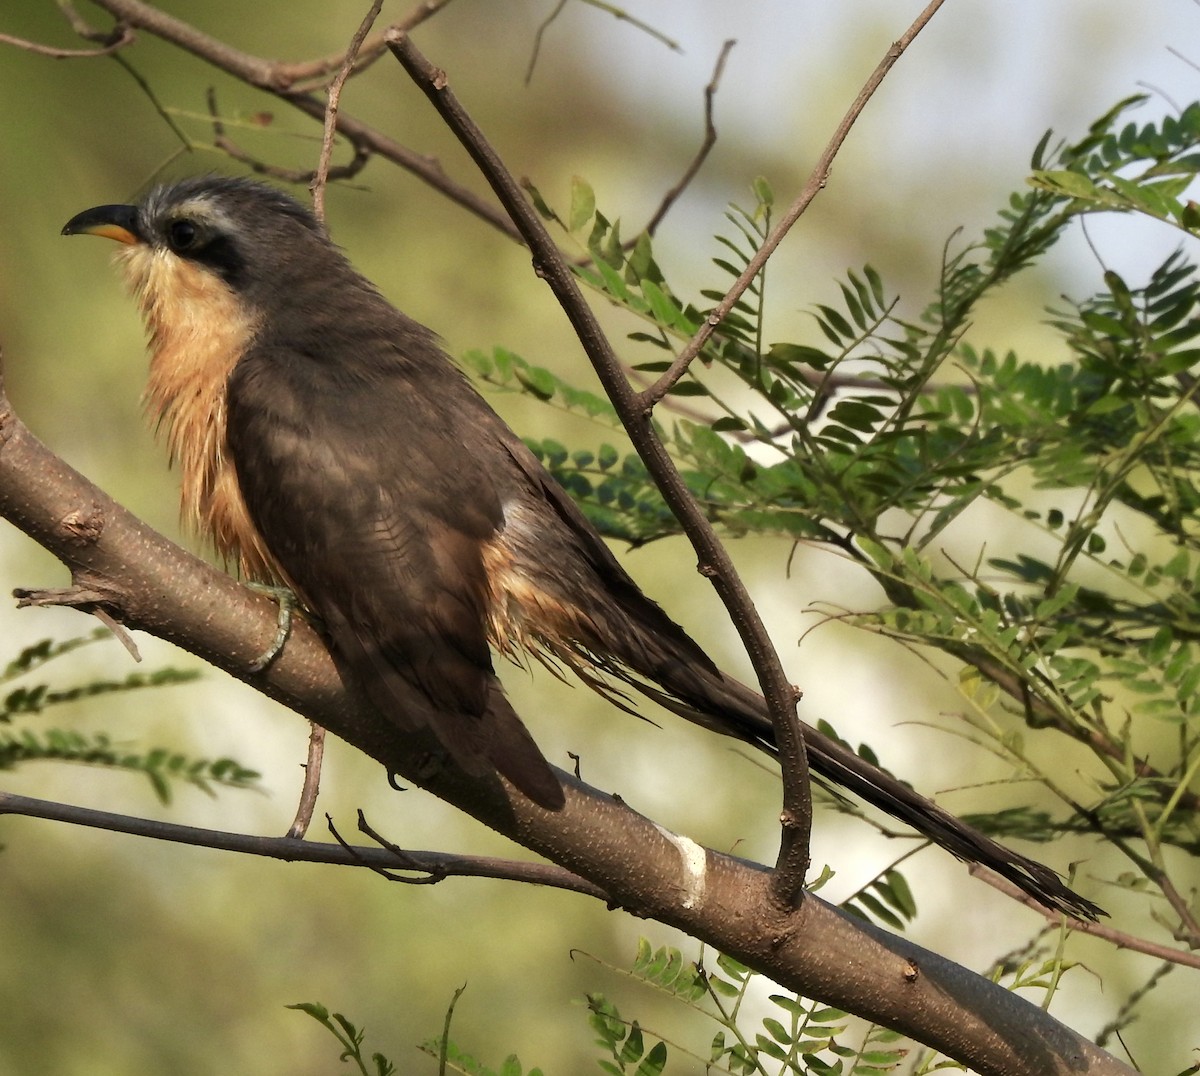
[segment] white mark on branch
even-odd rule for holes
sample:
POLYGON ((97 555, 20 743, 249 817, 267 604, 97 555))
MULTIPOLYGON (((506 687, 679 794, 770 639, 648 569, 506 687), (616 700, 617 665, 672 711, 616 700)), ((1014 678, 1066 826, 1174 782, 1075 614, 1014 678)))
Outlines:
POLYGON ((703 847, 685 836, 677 834, 656 824, 660 833, 679 850, 683 863, 685 877, 683 907, 687 909, 695 908, 703 898, 706 886, 707 852, 703 847))

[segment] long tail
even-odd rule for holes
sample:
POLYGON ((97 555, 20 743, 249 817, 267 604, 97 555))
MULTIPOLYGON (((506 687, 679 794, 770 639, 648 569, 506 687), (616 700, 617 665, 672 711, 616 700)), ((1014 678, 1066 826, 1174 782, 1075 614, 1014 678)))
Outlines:
MULTIPOLYGON (((526 633, 577 671, 589 685, 612 697, 597 673, 613 676, 691 721, 777 754, 774 731, 763 697, 744 685, 723 675, 693 639, 638 588, 569 497, 506 427, 494 418, 498 439, 523 476, 520 484, 528 494, 537 489, 558 518, 558 528, 544 515, 532 533, 511 524, 505 534, 521 577, 551 600, 533 603, 524 610, 526 633)), ((1090 920, 1106 913, 1068 888, 1054 871, 997 843, 836 741, 805 724, 804 735, 811 770, 907 824, 960 859, 988 867, 1049 908, 1090 920)), ((530 502, 529 513, 537 518, 540 505, 530 502)))
MULTIPOLYGON (((964 822, 885 771, 863 759, 843 745, 805 723, 803 733, 811 770, 911 827, 958 858, 991 869, 1046 906, 1074 917, 1094 920, 1105 913, 1102 908, 1072 891, 1051 868, 1005 847, 964 822)), ((769 753, 778 754, 774 731, 763 697, 740 682, 724 676, 680 629, 665 635, 659 623, 651 631, 632 625, 616 658, 620 665, 604 662, 606 670, 682 717, 756 746, 769 753), (658 687, 646 683, 641 677, 653 680, 658 687)))

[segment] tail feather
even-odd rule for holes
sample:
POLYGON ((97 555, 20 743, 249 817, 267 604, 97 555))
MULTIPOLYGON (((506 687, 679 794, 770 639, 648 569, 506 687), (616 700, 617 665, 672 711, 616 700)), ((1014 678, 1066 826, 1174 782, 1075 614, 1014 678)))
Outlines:
MULTIPOLYGON (((1102 908, 1072 891, 1053 870, 1004 846, 958 818, 895 777, 862 758, 845 745, 806 724, 801 723, 808 760, 812 771, 906 824, 959 859, 987 867, 1047 907, 1077 918, 1094 920, 1105 913, 1102 908)), ((628 632, 624 654, 617 656, 623 665, 605 664, 605 670, 684 718, 758 747, 769 754, 778 755, 775 733, 763 696, 739 682, 675 654, 664 652, 659 636, 628 632), (658 686, 647 683, 629 670, 651 677, 658 686)))

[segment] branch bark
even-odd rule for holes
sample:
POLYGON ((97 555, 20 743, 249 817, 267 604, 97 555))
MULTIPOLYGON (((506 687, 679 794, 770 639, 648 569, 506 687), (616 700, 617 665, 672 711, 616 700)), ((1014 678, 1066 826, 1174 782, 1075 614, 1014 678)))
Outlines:
MULTIPOLYGON (((797 908, 778 898, 779 873, 701 848, 685 837, 667 832, 621 803, 561 773, 569 800, 562 814, 548 815, 507 790, 501 781, 468 780, 448 771, 428 773, 426 744, 389 726, 342 680, 318 635, 301 622, 280 658, 263 674, 250 669, 275 632, 275 606, 162 539, 71 470, 31 436, 0 393, 0 511, 63 561, 93 606, 192 651, 330 729, 412 783, 419 784, 591 884, 616 906, 677 926, 796 991, 903 1031, 986 1074, 1125 1073, 1132 1071, 1034 1006, 933 953, 841 913, 811 895, 797 908)), ((249 56, 135 0, 96 0, 99 6, 320 118, 326 108, 320 99, 273 81, 284 67, 249 56)), ((414 170, 451 198, 513 235, 512 225, 484 200, 463 197, 435 164, 343 114, 337 128, 359 144, 414 170)), ((650 429, 649 410, 632 409, 632 429, 650 429)), ((637 400, 621 377, 625 400, 637 400)))
POLYGON ((202 657, 340 736, 410 782, 420 785, 599 889, 614 906, 678 927, 795 991, 899 1030, 989 1076, 1040 1076, 1130 1073, 1130 1069, 1025 1000, 930 951, 838 911, 810 895, 794 911, 781 906, 771 888, 772 871, 708 849, 656 825, 625 804, 560 771, 568 801, 562 813, 544 812, 495 780, 468 778, 447 769, 428 773, 428 742, 399 733, 342 680, 318 633, 298 618, 288 645, 265 672, 250 671, 277 629, 275 604, 170 543, 122 508, 42 445, 15 415, 0 385, 0 513, 62 561, 88 600, 134 629, 148 631, 202 657))

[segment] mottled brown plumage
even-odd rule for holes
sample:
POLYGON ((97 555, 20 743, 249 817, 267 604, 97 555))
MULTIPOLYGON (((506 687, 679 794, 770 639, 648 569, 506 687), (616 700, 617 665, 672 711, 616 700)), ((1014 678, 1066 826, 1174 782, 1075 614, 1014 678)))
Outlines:
MULTIPOLYGON (((492 666, 490 647, 503 654, 531 653, 573 667, 592 686, 613 694, 612 681, 633 687, 690 720, 772 752, 776 745, 762 697, 721 673, 686 633, 641 592, 569 497, 449 361, 430 332, 395 309, 348 262, 305 208, 269 187, 249 181, 202 177, 154 190, 135 206, 102 206, 76 216, 63 231, 108 235, 125 243, 122 258, 148 325, 151 359, 146 403, 182 472, 183 515, 249 578, 287 583, 322 620, 338 659, 354 673, 384 717, 407 729, 429 728, 456 764, 472 775, 498 771, 534 802, 553 810, 564 803, 561 784, 505 698, 492 666)), ((909 824, 960 858, 989 866, 1047 905, 1078 915, 1095 916, 1100 910, 1068 889, 1050 869, 1004 848, 807 725, 805 737, 813 770, 909 824)))

